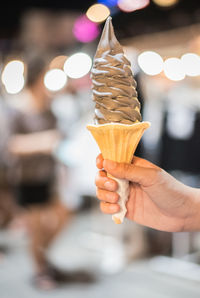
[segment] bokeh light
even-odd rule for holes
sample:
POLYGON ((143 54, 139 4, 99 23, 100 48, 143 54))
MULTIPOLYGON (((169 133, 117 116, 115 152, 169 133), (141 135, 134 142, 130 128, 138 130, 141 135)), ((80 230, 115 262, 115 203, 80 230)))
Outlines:
POLYGON ((52 60, 49 65, 49 68, 52 69, 56 68, 59 69, 63 69, 65 61, 67 60, 67 56, 61 55, 59 56, 57 56, 53 59, 52 60))
POLYGON ((159 6, 164 7, 169 7, 174 5, 178 3, 180 1, 178 0, 153 0, 153 2, 159 6))
POLYGON ((113 7, 117 5, 118 4, 118 0, 98 0, 97 2, 101 4, 103 4, 109 7, 113 7))
POLYGON ((84 15, 76 19, 75 24, 74 22, 73 33, 74 35, 77 40, 83 42, 83 43, 87 43, 93 41, 98 36, 100 32, 99 28, 97 24, 91 21, 84 15))
POLYGON ((24 77, 23 76, 19 76, 21 77, 12 78, 8 81, 5 84, 5 88, 7 92, 7 93, 12 94, 16 94, 20 92, 24 87, 25 83, 24 77))
POLYGON ((18 60, 14 60, 7 63, 7 64, 4 68, 3 72, 2 73, 2 82, 5 84, 10 81, 14 78, 17 78, 19 76, 23 76, 24 70, 24 63, 22 61, 18 60))
POLYGON ((11 61, 4 67, 1 78, 7 92, 7 93, 12 94, 16 94, 20 92, 23 88, 25 83, 24 76, 24 64, 22 61, 18 60, 14 60, 12 61, 11 61))
POLYGON ((79 52, 81 53, 77 53, 69 57, 66 61, 64 65, 64 70, 67 75, 68 76, 72 78, 80 78, 87 74, 90 70, 92 65, 92 60, 88 54, 79 52))
POLYGON ((57 69, 52 69, 47 72, 44 77, 44 83, 46 88, 51 91, 56 91, 60 90, 65 86, 67 82, 67 77, 63 70, 57 69))
POLYGON ((95 22, 99 23, 102 22, 110 15, 110 11, 109 9, 106 5, 100 4, 95 4, 91 6, 90 6, 86 13, 87 16, 89 20, 93 21, 91 22, 95 22))
POLYGON ((163 71, 163 60, 161 56, 157 53, 152 51, 145 51, 138 56, 138 63, 143 72, 149 75, 156 75, 163 71))
POLYGON ((182 62, 180 59, 176 58, 168 58, 164 63, 164 72, 167 78, 174 81, 179 81, 184 79, 185 77, 185 72, 183 67, 182 62))
POLYGON ((143 8, 147 6, 150 2, 150 0, 119 0, 118 2, 118 6, 120 9, 121 10, 125 12, 132 12, 143 8))
POLYGON ((186 75, 191 76, 196 76, 200 75, 200 58, 197 54, 193 53, 187 53, 183 55, 182 55, 181 59, 185 73, 186 75))

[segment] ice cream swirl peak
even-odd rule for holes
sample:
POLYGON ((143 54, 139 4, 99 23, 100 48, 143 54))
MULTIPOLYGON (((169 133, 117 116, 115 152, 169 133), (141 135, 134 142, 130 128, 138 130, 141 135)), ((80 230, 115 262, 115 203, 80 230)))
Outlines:
POLYGON ((133 76, 130 63, 124 55, 123 49, 115 36, 112 24, 111 17, 109 17, 106 21, 98 47, 94 59, 93 67, 91 71, 92 83, 93 99, 95 102, 95 124, 114 123, 132 124, 141 120, 140 108, 140 104, 137 98, 136 83, 133 76))

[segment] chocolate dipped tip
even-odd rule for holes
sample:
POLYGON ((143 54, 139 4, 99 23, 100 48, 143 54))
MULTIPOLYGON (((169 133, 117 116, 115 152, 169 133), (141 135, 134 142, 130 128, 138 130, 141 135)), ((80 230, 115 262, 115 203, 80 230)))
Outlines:
POLYGON ((107 50, 115 50, 115 53, 118 53, 123 52, 123 48, 122 47, 118 41, 115 35, 112 23, 112 17, 109 16, 106 20, 102 33, 97 49, 96 53, 95 58, 101 57, 102 53, 106 51, 107 50))

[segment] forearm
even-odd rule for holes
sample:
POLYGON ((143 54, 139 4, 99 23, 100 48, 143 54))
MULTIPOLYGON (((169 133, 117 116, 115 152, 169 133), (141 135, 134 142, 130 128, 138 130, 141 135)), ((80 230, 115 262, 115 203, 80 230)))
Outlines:
POLYGON ((188 214, 186 218, 185 217, 185 222, 184 226, 183 231, 200 231, 200 189, 194 188, 190 188, 189 191, 188 199, 190 203, 190 207, 188 209, 188 214))
POLYGON ((182 183, 169 174, 163 170, 161 170, 158 175, 156 181, 157 182, 148 188, 148 193, 151 199, 158 207, 162 212, 162 213, 170 219, 176 219, 177 223, 179 223, 179 228, 178 226, 177 231, 191 231, 200 230, 200 189, 190 187, 182 183))
POLYGON ((184 184, 172 177, 171 181, 172 182, 168 184, 169 189, 170 187, 171 196, 173 200, 174 206, 174 213, 179 219, 183 219, 183 226, 181 227, 181 231, 200 231, 200 189, 196 188, 193 188, 184 184))

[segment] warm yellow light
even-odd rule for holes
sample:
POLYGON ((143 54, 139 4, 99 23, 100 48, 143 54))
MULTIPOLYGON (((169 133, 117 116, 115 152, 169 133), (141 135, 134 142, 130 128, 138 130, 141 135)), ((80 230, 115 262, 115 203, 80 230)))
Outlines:
POLYGON ((156 75, 162 72, 163 68, 163 60, 161 56, 157 53, 152 51, 145 51, 138 56, 138 63, 143 72, 149 75, 156 75))
POLYGON ((106 5, 100 4, 94 4, 87 10, 86 14, 89 20, 91 20, 93 22, 99 23, 104 21, 110 14, 110 10, 109 9, 106 5))
POLYGON ((184 79, 185 77, 185 72, 183 67, 182 62, 180 59, 176 58, 170 58, 166 60, 165 59, 164 66, 164 72, 167 78, 173 81, 179 81, 184 79))
POLYGON ((118 0, 118 6, 120 9, 121 10, 128 13, 131 12, 141 9, 145 7, 149 4, 150 0, 118 0))
POLYGON ((49 68, 51 69, 55 69, 55 68, 59 69, 63 69, 65 61, 67 60, 67 56, 61 55, 59 56, 57 56, 53 59, 52 60, 50 63, 49 68))
POLYGON ((176 4, 180 1, 178 0, 153 0, 153 2, 159 6, 166 7, 168 7, 176 4))

